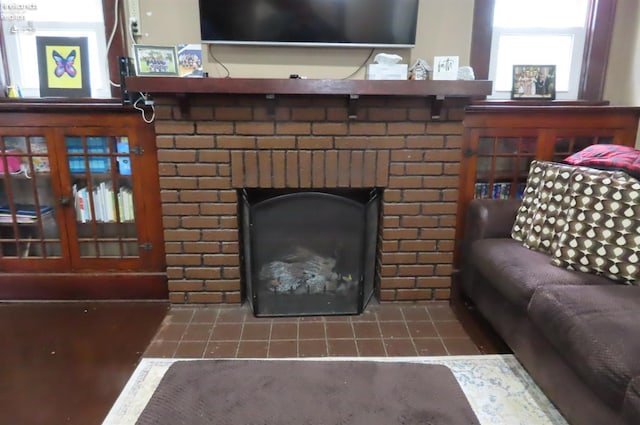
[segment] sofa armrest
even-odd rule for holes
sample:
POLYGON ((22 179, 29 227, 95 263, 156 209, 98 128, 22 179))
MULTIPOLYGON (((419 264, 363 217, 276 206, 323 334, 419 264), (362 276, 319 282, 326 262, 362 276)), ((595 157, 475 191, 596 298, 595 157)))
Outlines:
POLYGON ((521 203, 521 199, 494 200, 492 199, 475 199, 470 202, 466 216, 465 231, 464 237, 465 241, 472 242, 476 240, 490 238, 503 238, 510 237, 511 232, 516 215, 521 203))
POLYGON ((500 200, 486 199, 474 199, 470 203, 466 212, 466 219, 464 233, 461 248, 461 279, 461 292, 472 298, 472 292, 479 275, 473 265, 473 260, 471 256, 471 248, 474 242, 481 239, 494 238, 509 238, 521 200, 517 199, 500 200))

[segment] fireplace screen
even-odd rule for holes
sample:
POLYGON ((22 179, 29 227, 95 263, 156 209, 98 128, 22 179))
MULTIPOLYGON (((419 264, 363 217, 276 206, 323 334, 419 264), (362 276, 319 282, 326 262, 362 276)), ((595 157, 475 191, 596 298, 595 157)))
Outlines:
POLYGON ((256 316, 322 315, 335 314, 360 314, 373 293, 374 286, 379 199, 377 190, 364 190, 340 192, 321 192, 315 191, 281 192, 269 190, 243 190, 241 211, 243 241, 245 290, 256 316))

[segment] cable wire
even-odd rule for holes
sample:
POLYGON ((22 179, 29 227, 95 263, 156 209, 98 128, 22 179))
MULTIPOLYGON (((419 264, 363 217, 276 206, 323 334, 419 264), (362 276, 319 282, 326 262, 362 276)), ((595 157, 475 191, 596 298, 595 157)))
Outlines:
POLYGON ((362 64, 352 73, 346 77, 345 77, 341 79, 346 80, 350 79, 354 76, 361 70, 365 67, 369 60, 372 56, 376 48, 372 48, 369 54, 362 64))
POLYGON ((139 106, 138 105, 140 101, 145 101, 147 98, 147 94, 140 92, 140 97, 134 102, 133 107, 137 110, 141 112, 141 114, 142 118, 145 123, 150 124, 154 122, 155 118, 155 107, 152 103, 151 108, 152 114, 150 118, 147 118, 145 109, 139 106))
POLYGON ((217 58, 212 52, 212 49, 213 45, 209 44, 207 50, 209 57, 219 64, 226 72, 226 76, 223 78, 230 78, 230 72, 228 68, 219 60, 217 58))

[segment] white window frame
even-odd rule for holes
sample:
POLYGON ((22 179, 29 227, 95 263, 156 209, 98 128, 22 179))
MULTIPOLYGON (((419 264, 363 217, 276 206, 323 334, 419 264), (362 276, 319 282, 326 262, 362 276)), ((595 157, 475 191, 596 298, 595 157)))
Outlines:
MULTIPOLYGON (((546 36, 567 36, 572 37, 573 41, 572 55, 570 60, 569 81, 569 87, 567 91, 556 91, 556 99, 563 100, 574 100, 578 98, 579 85, 581 74, 582 62, 585 45, 586 31, 586 27, 546 28, 507 28, 494 26, 491 48, 491 53, 489 67, 489 79, 496 82, 497 70, 497 54, 499 47, 500 38, 503 36, 525 36, 529 37, 546 36)), ((506 91, 497 89, 496 84, 494 84, 493 93, 489 98, 494 99, 511 99, 511 90, 506 91)), ((551 63, 511 63, 502 65, 506 67, 500 72, 512 75, 512 65, 555 65, 551 63)))
POLYGON ((26 98, 40 98, 40 84, 36 37, 75 37, 87 39, 86 64, 89 70, 90 97, 95 98, 111 98, 111 89, 109 79, 108 56, 106 41, 103 7, 103 0, 35 0, 31 2, 24 2, 24 7, 2 8, 4 45, 9 75, 4 75, 5 81, 19 88, 22 96, 26 98))
POLYGON ((27 98, 40 97, 36 40, 36 36, 65 37, 87 37, 88 58, 90 75, 91 98, 111 98, 108 74, 106 43, 103 24, 94 22, 79 23, 37 22, 35 26, 35 32, 19 32, 15 34, 8 34, 5 27, 5 44, 8 58, 17 59, 8 61, 10 75, 12 84, 19 86, 23 97, 27 98))

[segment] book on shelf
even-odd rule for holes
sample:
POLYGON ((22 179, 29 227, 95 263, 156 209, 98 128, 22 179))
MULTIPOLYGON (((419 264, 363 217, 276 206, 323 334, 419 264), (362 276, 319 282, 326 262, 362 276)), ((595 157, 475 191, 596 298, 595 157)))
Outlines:
MULTIPOLYGON (((34 218, 38 216, 38 209, 35 205, 27 204, 22 204, 18 203, 13 205, 15 213, 18 216, 30 217, 34 218)), ((53 213, 53 207, 45 205, 40 205, 39 208, 40 214, 41 216, 53 213)), ((11 215, 12 213, 11 208, 9 204, 0 205, 0 214, 5 215, 11 215)))
POLYGON ((106 182, 101 182, 90 190, 86 187, 79 188, 75 184, 73 188, 74 204, 76 212, 76 220, 82 223, 86 223, 94 220, 97 222, 129 222, 134 220, 133 194, 130 188, 122 186, 115 193, 110 183, 106 182))
POLYGON ((0 205, 0 223, 13 223, 14 221, 19 224, 37 223, 38 219, 47 217, 53 214, 54 210, 52 206, 40 206, 40 213, 38 216, 38 210, 35 205, 23 204, 14 204, 14 213, 12 213, 9 204, 0 205))
MULTIPOLYGON (((492 184, 488 183, 476 183, 474 197, 477 199, 507 199, 511 198, 511 193, 512 183, 508 182, 496 182, 492 184)), ((515 197, 519 199, 522 198, 524 191, 525 183, 519 183, 516 190, 515 197)))

